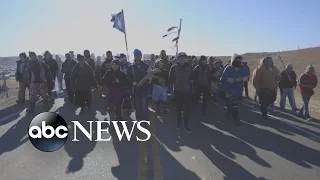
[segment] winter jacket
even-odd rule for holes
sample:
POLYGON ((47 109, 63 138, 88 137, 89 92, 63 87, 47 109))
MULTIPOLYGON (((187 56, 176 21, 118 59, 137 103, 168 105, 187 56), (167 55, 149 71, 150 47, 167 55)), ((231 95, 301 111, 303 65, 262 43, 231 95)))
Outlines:
POLYGON ((47 65, 50 70, 51 73, 53 77, 53 80, 55 80, 57 76, 58 69, 58 65, 56 61, 57 60, 52 59, 46 60, 48 59, 44 59, 44 63, 47 65))
POLYGON ((252 77, 253 85, 254 87, 257 91, 258 92, 261 90, 266 90, 277 91, 278 85, 278 83, 275 77, 279 75, 279 71, 276 66, 272 66, 272 71, 271 71, 265 66, 266 57, 260 60, 260 66, 254 70, 252 77))
POLYGON ((289 73, 289 77, 287 71, 285 70, 283 71, 282 71, 280 75, 281 77, 281 81, 279 83, 279 87, 280 89, 289 88, 295 88, 297 86, 297 82, 296 79, 297 81, 296 73, 293 71, 289 73))
POLYGON ((38 60, 33 60, 29 62, 28 70, 31 75, 31 83, 44 83, 53 84, 54 79, 48 66, 44 63, 38 60))
POLYGON ((177 64, 171 67, 169 74, 169 82, 172 84, 174 84, 175 91, 182 92, 191 92, 191 85, 190 80, 192 80, 192 66, 188 63, 184 63, 186 64, 182 65, 179 63, 177 63, 177 64))
POLYGON ((108 70, 111 70, 111 64, 112 60, 107 60, 107 59, 102 63, 101 68, 101 76, 103 77, 108 70))
MULTIPOLYGON (((133 85, 133 82, 139 82, 144 77, 152 70, 150 66, 145 63, 141 61, 140 63, 135 63, 129 66, 129 67, 127 71, 127 76, 129 84, 132 88, 133 85)), ((148 83, 146 83, 139 87, 134 86, 134 92, 143 91, 143 92, 147 92, 148 90, 148 83)))
POLYGON ((28 69, 28 66, 29 62, 30 61, 26 60, 23 62, 24 61, 19 60, 18 62, 17 60, 17 66, 15 75, 16 81, 20 82, 29 83, 30 81, 31 74, 30 73, 27 69, 28 69))
POLYGON ((95 68, 95 63, 94 59, 90 58, 85 60, 87 64, 91 67, 94 72, 95 68))
POLYGON ((126 87, 128 82, 127 80, 127 76, 126 76, 125 72, 124 72, 120 70, 116 71, 110 70, 106 72, 106 73, 103 77, 101 81, 101 85, 102 85, 106 84, 108 88, 113 89, 111 88, 115 88, 126 87), (119 83, 117 83, 116 84, 115 79, 118 79, 119 81, 119 83))
POLYGON ((211 71, 208 65, 200 66, 202 65, 196 65, 193 70, 193 75, 192 75, 194 82, 196 86, 210 86, 211 71))
POLYGON ((101 82, 101 81, 103 77, 101 74, 101 70, 102 62, 101 61, 97 61, 95 64, 95 68, 94 71, 97 82, 101 82))
POLYGON ((97 86, 97 83, 95 78, 94 73, 91 67, 86 63, 85 62, 83 66, 80 66, 80 63, 77 63, 74 67, 71 74, 70 79, 70 84, 72 88, 76 91, 90 91, 91 89, 91 87, 97 86))
MULTIPOLYGON (((167 70, 163 69, 162 68, 161 72, 153 74, 156 76, 161 78, 165 80, 165 84, 168 85, 169 81, 168 79, 169 77, 169 72, 167 70)), ((157 79, 153 78, 152 81, 153 84, 160 85, 157 79)))
POLYGON ((64 73, 64 79, 65 79, 69 80, 72 72, 72 70, 77 63, 76 61, 72 59, 73 60, 66 60, 62 63, 62 67, 61 72, 64 73))
POLYGON ((232 96, 236 98, 240 98, 242 96, 243 90, 243 89, 244 84, 242 83, 248 79, 250 75, 247 69, 242 64, 240 67, 236 67, 232 66, 233 62, 239 55, 235 54, 234 54, 231 59, 230 65, 226 66, 223 72, 220 80, 222 85, 223 90, 226 94, 228 96, 232 96), (241 79, 238 83, 236 80, 237 78, 241 79))
POLYGON ((298 81, 299 88, 299 92, 302 94, 309 94, 310 96, 314 95, 314 91, 312 90, 315 88, 307 87, 303 87, 300 85, 305 85, 312 86, 316 87, 318 83, 317 76, 314 74, 309 75, 305 73, 303 73, 300 77, 298 81))

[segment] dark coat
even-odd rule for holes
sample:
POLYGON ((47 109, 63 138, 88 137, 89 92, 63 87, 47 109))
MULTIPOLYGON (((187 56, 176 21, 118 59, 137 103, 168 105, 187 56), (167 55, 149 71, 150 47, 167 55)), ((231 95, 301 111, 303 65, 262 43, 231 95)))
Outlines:
POLYGON ((64 73, 64 79, 68 79, 69 81, 72 71, 72 70, 77 63, 76 61, 72 59, 73 60, 67 61, 67 60, 62 63, 62 67, 61 72, 64 73))
POLYGON ((103 77, 101 81, 101 85, 107 85, 107 87, 111 89, 114 88, 126 87, 128 82, 127 78, 126 73, 120 70, 116 71, 110 70, 106 72, 106 73, 103 77), (115 79, 118 79, 119 81, 119 83, 117 83, 116 84, 115 79))
POLYGON ((80 63, 77 63, 74 67, 71 74, 70 80, 70 84, 74 91, 90 91, 92 87, 98 86, 95 78, 94 73, 91 67, 86 63, 84 63, 84 66, 80 66, 80 63))

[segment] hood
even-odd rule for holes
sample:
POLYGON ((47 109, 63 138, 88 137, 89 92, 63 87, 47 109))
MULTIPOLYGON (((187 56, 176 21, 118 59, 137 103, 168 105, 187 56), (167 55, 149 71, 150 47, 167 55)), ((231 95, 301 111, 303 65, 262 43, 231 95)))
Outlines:
POLYGON ((235 59, 239 57, 241 57, 241 56, 235 53, 234 53, 232 57, 231 56, 230 64, 232 64, 235 59))
POLYGON ((234 60, 240 57, 242 57, 238 54, 234 53, 231 57, 230 62, 229 64, 232 65, 234 60))
POLYGON ((314 66, 310 64, 306 69, 305 72, 307 73, 311 72, 309 73, 315 73, 315 68, 313 67, 314 66))
POLYGON ((260 60, 260 67, 265 66, 266 60, 268 58, 272 58, 269 56, 267 56, 263 58, 260 60))

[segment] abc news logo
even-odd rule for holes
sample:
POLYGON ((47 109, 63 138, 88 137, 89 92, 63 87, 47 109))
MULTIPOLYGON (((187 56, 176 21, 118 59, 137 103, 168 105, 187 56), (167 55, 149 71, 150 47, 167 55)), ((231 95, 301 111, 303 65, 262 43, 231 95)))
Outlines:
MULTIPOLYGON (((56 151, 62 147, 66 142, 68 138, 69 132, 68 126, 65 120, 59 115, 55 113, 49 112, 44 112, 35 116, 30 123, 28 132, 29 138, 34 147, 44 152, 51 152, 56 151)), ((93 140, 92 123, 97 123, 97 136, 95 141, 111 141, 111 135, 109 138, 105 139, 102 138, 102 132, 105 132, 109 134, 109 128, 102 128, 102 124, 113 125, 117 136, 120 142, 123 138, 125 134, 126 138, 130 142, 133 131, 135 127, 141 132, 148 136, 144 139, 140 139, 137 135, 136 138, 137 141, 148 141, 151 137, 151 132, 140 124, 145 123, 150 125, 150 121, 132 121, 133 126, 130 132, 127 126, 127 121, 85 121, 91 125, 89 130, 84 127, 77 121, 71 121, 73 125, 74 129, 74 139, 71 141, 79 141, 77 138, 77 129, 79 130, 91 141, 93 140), (120 126, 118 122, 122 123, 120 126), (119 128, 122 127, 122 130, 119 128)))

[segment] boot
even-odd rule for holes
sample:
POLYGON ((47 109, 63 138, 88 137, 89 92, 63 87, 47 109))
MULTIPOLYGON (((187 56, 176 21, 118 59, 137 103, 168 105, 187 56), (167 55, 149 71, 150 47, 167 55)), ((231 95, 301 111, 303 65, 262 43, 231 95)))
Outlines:
POLYGON ((162 102, 162 110, 164 114, 167 114, 168 109, 167 108, 167 103, 166 102, 162 102))
POLYGON ((25 99, 20 99, 15 102, 18 104, 25 104, 25 99))
POLYGON ((226 108, 226 114, 225 119, 228 120, 229 116, 232 112, 230 111, 232 111, 230 105, 227 105, 226 108))
POLYGON ((202 115, 205 116, 206 116, 206 109, 204 107, 201 111, 202 115))
POLYGON ((50 111, 49 110, 49 104, 48 100, 44 100, 43 104, 44 106, 44 112, 50 111))
POLYGON ((127 109, 123 110, 124 121, 125 120, 127 120, 127 122, 130 118, 130 110, 128 109, 127 109))
POLYGON ((118 120, 117 119, 115 111, 111 111, 109 114, 111 122, 112 121, 118 120))
POLYGON ((80 107, 81 109, 80 114, 86 113, 85 112, 85 106, 80 107))
POLYGON ((237 126, 241 125, 241 123, 238 112, 238 108, 236 107, 232 107, 232 115, 234 119, 235 123, 237 126))
POLYGON ((156 108, 156 112, 159 113, 160 113, 160 102, 155 102, 156 108))
POLYGON ((33 114, 34 113, 35 103, 34 102, 30 102, 29 105, 30 106, 27 110, 27 114, 33 114))

